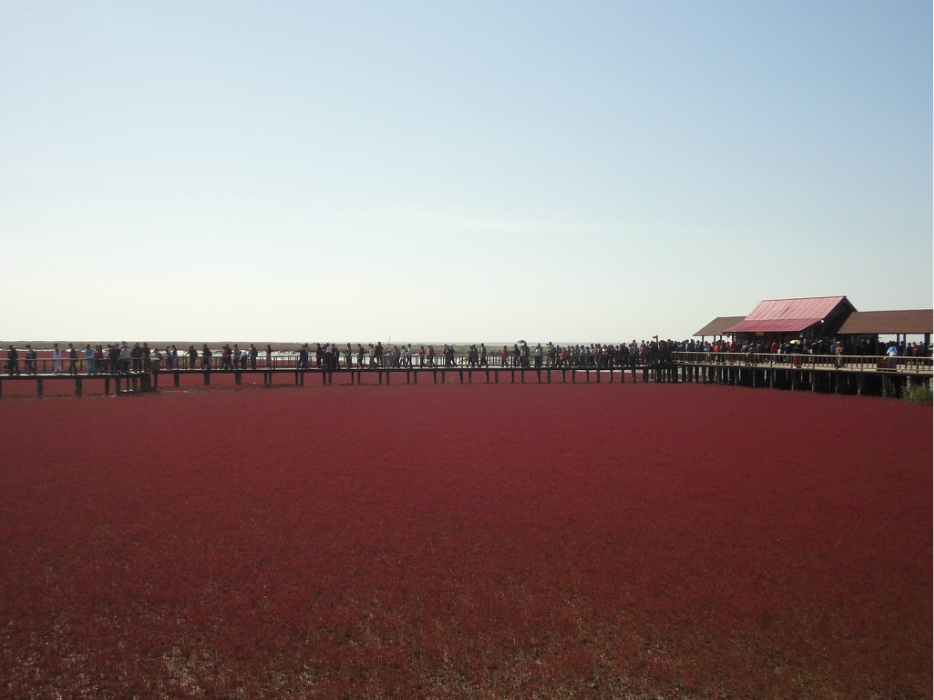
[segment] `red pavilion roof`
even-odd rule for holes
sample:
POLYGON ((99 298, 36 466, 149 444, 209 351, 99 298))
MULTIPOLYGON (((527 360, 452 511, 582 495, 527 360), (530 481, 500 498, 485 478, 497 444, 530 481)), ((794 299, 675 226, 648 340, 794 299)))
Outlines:
POLYGON ((822 321, 830 315, 841 303, 845 303, 850 311, 856 310, 845 296, 766 300, 761 302, 741 321, 725 329, 723 333, 774 332, 800 332, 822 321))

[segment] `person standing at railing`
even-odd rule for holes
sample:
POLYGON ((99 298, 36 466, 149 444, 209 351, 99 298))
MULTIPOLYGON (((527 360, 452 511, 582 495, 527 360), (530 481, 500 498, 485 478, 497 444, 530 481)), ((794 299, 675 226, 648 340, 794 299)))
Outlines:
POLYGON ((132 352, 126 341, 122 341, 122 346, 119 351, 119 369, 121 373, 128 373, 130 370, 130 364, 132 357, 132 352))
POLYGON ((98 344, 95 349, 94 358, 95 356, 95 373, 102 373, 106 370, 105 363, 105 358, 104 351, 102 345, 98 344))
POLYGON ((270 344, 267 344, 265 351, 266 361, 266 368, 271 370, 272 366, 272 349, 270 344))
POLYGON ((62 369, 62 362, 61 364, 62 355, 61 351, 59 347, 58 343, 54 343, 52 353, 52 363, 53 373, 57 374, 61 373, 62 369))
POLYGON ((211 362, 212 352, 209 348, 206 342, 203 346, 201 354, 201 369, 209 371, 211 368, 211 362))
POLYGON ((78 356, 77 351, 73 344, 69 342, 68 347, 69 367, 68 371, 70 375, 78 375, 78 356))
POLYGON ((434 367, 434 363, 435 351, 433 345, 429 344, 427 351, 427 363, 429 367, 434 367))
POLYGON ((27 374, 35 375, 37 372, 37 354, 30 344, 27 344, 26 348, 27 348, 25 364, 27 374))
POLYGON ((86 374, 91 375, 96 374, 95 351, 89 343, 85 346, 84 352, 86 363, 86 374))
POLYGON ((132 368, 134 372, 140 372, 142 367, 142 358, 143 354, 138 341, 130 352, 132 363, 132 368))
POLYGON ((198 352, 193 344, 188 347, 189 348, 187 352, 188 360, 188 370, 196 370, 198 362, 198 352))
POLYGON ((12 343, 9 347, 7 354, 7 368, 10 376, 20 375, 18 356, 18 351, 12 343))
POLYGON ((251 343, 249 350, 249 354, 250 366, 251 370, 256 370, 257 359, 258 355, 258 350, 253 342, 251 343))

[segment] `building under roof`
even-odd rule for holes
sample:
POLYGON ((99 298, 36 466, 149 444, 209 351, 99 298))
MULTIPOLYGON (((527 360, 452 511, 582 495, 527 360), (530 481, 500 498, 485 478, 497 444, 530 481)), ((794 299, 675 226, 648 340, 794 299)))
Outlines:
POLYGON ((879 343, 879 335, 894 335, 898 337, 897 344, 903 348, 907 346, 906 335, 924 335, 924 347, 929 346, 931 335, 934 331, 934 309, 859 312, 845 296, 768 300, 761 301, 746 317, 718 317, 696 332, 695 336, 720 336, 727 335, 781 342, 790 338, 805 337, 837 338, 843 341, 845 347, 854 350, 873 348, 878 353, 885 350, 879 343))
POLYGON ((724 333, 737 334, 778 334, 814 332, 819 335, 827 335, 827 331, 837 322, 857 310, 844 295, 831 297, 820 297, 768 300, 762 301, 742 320, 724 329, 724 333))

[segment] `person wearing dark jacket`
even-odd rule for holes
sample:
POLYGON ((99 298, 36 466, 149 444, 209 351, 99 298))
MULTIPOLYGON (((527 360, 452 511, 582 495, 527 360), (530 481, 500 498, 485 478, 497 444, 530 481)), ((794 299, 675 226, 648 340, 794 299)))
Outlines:
POLYGON ((7 365, 9 376, 20 375, 18 360, 18 352, 14 345, 10 344, 7 356, 8 361, 7 365))

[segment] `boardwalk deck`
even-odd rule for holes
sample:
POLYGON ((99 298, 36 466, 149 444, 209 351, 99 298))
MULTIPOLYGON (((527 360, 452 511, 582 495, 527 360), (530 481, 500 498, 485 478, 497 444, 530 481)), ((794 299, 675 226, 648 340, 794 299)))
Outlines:
POLYGON ((214 377, 233 376, 235 385, 241 385, 244 376, 262 375, 266 387, 288 380, 301 387, 308 381, 332 385, 335 375, 349 377, 349 384, 412 384, 425 383, 511 383, 515 384, 664 382, 717 384, 854 394, 896 395, 907 383, 930 382, 932 378, 932 358, 894 358, 871 356, 825 356, 722 353, 674 353, 669 362, 639 362, 610 368, 541 366, 479 366, 461 363, 444 366, 359 367, 332 369, 297 367, 297 358, 279 357, 273 366, 220 369, 213 363, 211 369, 189 368, 161 370, 151 365, 148 370, 86 373, 81 360, 73 372, 51 372, 45 363, 34 372, 0 376, 0 397, 5 382, 36 382, 36 394, 42 397, 47 382, 74 382, 74 395, 83 396, 86 382, 102 382, 107 395, 142 393, 158 389, 160 384, 179 387, 181 378, 199 376, 206 387, 214 377))

